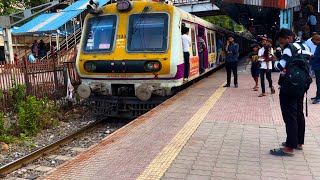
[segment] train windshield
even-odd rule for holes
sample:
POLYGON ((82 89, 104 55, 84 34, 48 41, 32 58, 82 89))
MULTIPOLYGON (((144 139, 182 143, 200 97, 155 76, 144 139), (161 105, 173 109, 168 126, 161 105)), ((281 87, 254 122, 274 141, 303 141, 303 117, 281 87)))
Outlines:
POLYGON ((143 52, 141 51, 161 52, 166 51, 167 47, 168 31, 168 15, 164 13, 153 13, 151 14, 134 14, 129 17, 129 28, 128 37, 127 50, 130 51, 143 52))
POLYGON ((106 15, 108 16, 93 17, 88 20, 87 30, 86 33, 84 45, 84 52, 104 52, 111 51, 113 48, 115 33, 117 17, 114 15, 106 15))

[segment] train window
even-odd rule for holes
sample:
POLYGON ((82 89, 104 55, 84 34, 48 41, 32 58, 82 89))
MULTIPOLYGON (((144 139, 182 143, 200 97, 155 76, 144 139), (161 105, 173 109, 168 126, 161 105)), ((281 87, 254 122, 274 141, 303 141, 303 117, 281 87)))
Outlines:
POLYGON ((191 32, 192 46, 192 55, 195 56, 197 55, 196 47, 195 32, 194 28, 191 28, 191 32))
POLYGON ((215 42, 214 33, 211 33, 211 50, 212 48, 211 52, 214 53, 215 53, 215 42))
POLYGON ((116 25, 117 17, 114 15, 109 15, 105 16, 93 17, 88 20, 87 29, 85 37, 84 48, 83 46, 84 52, 102 52, 111 51, 113 47, 115 34, 116 25))
POLYGON ((168 15, 164 13, 153 13, 149 14, 134 14, 130 15, 129 20, 127 51, 132 51, 142 52, 146 51, 157 52, 162 52, 167 50, 168 38, 168 15))
POLYGON ((208 46, 209 53, 211 53, 211 43, 210 32, 207 32, 208 46))

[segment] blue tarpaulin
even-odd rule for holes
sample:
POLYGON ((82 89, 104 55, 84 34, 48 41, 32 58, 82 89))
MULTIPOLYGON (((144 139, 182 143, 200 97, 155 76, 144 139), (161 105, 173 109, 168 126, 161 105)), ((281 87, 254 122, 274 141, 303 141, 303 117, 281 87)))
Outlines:
MULTIPOLYGON (((14 34, 20 34, 35 33, 56 32, 56 30, 78 15, 85 10, 89 2, 88 0, 79 0, 74 3, 66 8, 62 11, 61 12, 53 13, 42 14, 38 16, 12 32, 14 34)), ((95 0, 100 3, 99 4, 100 7, 106 4, 109 0, 95 0)))

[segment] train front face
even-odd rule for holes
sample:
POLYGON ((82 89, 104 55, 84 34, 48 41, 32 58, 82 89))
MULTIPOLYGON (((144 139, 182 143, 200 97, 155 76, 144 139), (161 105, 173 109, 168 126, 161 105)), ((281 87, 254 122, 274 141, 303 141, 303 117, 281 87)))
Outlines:
MULTIPOLYGON (((83 98, 88 98, 94 95, 99 95, 99 97, 136 97, 141 101, 148 101, 152 95, 168 96, 171 92, 171 88, 179 85, 181 79, 176 78, 177 70, 177 65, 171 62, 172 49, 171 46, 172 23, 171 16, 173 14, 174 8, 168 5, 151 2, 127 1, 117 1, 122 3, 108 5, 102 8, 102 12, 98 15, 89 14, 84 21, 84 29, 77 59, 77 69, 83 83, 78 87, 78 94, 83 98)), ((176 47, 181 49, 180 46, 176 47)))

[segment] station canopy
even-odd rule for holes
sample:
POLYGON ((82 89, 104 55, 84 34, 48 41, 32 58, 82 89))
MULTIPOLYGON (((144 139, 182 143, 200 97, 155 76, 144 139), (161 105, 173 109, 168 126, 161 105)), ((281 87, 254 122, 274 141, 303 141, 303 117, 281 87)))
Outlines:
POLYGON ((224 3, 236 3, 241 4, 252 5, 264 7, 278 8, 283 10, 286 9, 292 8, 296 6, 300 5, 300 0, 215 0, 217 1, 221 1, 224 3))
POLYGON ((236 22, 243 25, 251 32, 255 34, 267 34, 273 37, 275 32, 280 26, 279 18, 280 14, 280 10, 284 10, 292 8, 300 5, 300 0, 213 0, 213 3, 219 7, 221 11, 225 13, 232 19, 236 22))
MULTIPOLYGON (((57 32, 56 30, 78 15, 84 11, 89 3, 89 1, 87 0, 79 0, 74 3, 61 11, 56 13, 50 13, 42 14, 33 19, 12 32, 12 33, 16 35, 29 34, 45 33, 52 32, 57 32)), ((96 0, 94 1, 99 2, 100 7, 106 4, 109 0, 96 0)))

